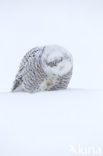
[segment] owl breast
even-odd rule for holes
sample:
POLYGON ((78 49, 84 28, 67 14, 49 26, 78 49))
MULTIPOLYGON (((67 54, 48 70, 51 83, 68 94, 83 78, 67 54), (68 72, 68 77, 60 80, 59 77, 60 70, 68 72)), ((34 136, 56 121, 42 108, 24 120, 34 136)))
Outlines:
POLYGON ((50 76, 45 79, 44 80, 40 85, 40 89, 41 91, 45 90, 49 90, 47 91, 52 90, 50 89, 58 83, 58 79, 54 76, 51 75, 51 78, 50 76))

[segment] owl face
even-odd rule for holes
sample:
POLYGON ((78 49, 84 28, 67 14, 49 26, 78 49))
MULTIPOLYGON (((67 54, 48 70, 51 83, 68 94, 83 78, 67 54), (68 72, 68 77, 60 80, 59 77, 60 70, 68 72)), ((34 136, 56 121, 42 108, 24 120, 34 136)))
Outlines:
POLYGON ((58 46, 54 45, 55 46, 51 45, 53 46, 46 46, 43 53, 42 58, 42 64, 44 71, 48 74, 57 75, 62 76, 66 74, 71 70, 72 66, 72 56, 69 54, 68 54, 66 50, 58 46))

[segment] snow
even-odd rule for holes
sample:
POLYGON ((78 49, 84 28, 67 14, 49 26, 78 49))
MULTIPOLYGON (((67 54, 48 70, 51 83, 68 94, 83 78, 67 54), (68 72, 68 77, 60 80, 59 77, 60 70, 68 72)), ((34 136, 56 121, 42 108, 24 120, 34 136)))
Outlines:
MULTIPOLYGON (((21 156, 25 155, 26 156, 33 155, 40 156, 53 156, 71 156, 80 155, 79 146, 84 149, 87 148, 94 147, 95 151, 100 148, 103 155, 103 126, 102 122, 103 118, 103 90, 98 90, 76 89, 66 89, 68 90, 56 91, 42 92, 33 94, 27 93, 0 93, 0 156, 15 156, 13 155, 21 156), (70 147, 74 147, 77 153, 72 152, 70 147)), ((101 154, 98 151, 98 156, 101 154)))
MULTIPOLYGON (((96 150, 99 148, 102 150, 101 154, 96 155, 98 156, 103 155, 103 2, 102 0, 54 0, 50 1, 46 0, 14 0, 0 0, 0 93, 0 156, 59 156, 84 156, 79 152, 79 147, 86 149, 92 147, 96 150), (57 44, 62 46, 72 53, 73 57, 73 75, 69 87, 72 88, 64 91, 50 92, 42 92, 34 94, 24 93, 6 93, 11 89, 13 81, 18 70, 18 67, 24 55, 33 47, 41 45, 47 45, 49 44, 57 44), (76 149, 76 153, 70 152, 71 148, 69 147, 73 147, 76 149), (85 88, 83 89, 77 89, 79 88, 85 88)), ((87 155, 93 156, 97 154, 88 154, 87 155)))

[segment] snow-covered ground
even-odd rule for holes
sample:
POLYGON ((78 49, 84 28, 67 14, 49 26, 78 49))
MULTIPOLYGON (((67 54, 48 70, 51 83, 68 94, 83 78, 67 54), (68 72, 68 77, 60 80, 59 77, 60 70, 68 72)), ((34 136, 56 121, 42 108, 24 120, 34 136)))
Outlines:
POLYGON ((103 0, 25 0, 0 0, 0 156, 75 156, 83 156, 83 150, 85 155, 96 156, 103 155, 103 0), (73 57, 73 76, 69 85, 70 89, 64 91, 50 92, 43 92, 34 94, 22 93, 11 93, 9 92, 13 82, 22 58, 26 53, 27 51, 36 46, 43 46, 46 44, 57 44, 64 47, 72 53, 73 57), (85 88, 83 89, 77 89, 79 88, 85 88))
POLYGON ((97 90, 75 89, 68 89, 66 90, 58 91, 42 92, 34 94, 24 93, 0 93, 0 156, 35 156, 33 155, 40 156, 68 156, 83 155, 83 151, 85 155, 103 155, 103 95, 103 90, 97 90), (89 152, 89 148, 93 149, 89 152))

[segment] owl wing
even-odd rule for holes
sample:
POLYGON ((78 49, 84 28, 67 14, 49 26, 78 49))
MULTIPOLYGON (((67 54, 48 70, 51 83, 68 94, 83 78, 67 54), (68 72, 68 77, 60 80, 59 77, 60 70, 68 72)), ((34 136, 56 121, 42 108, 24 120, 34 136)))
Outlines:
POLYGON ((22 84, 23 79, 22 79, 24 71, 25 68, 31 58, 35 57, 35 54, 41 49, 38 47, 36 47, 32 49, 28 52, 26 54, 23 58, 20 64, 18 73, 17 74, 15 80, 13 84, 12 91, 21 90, 23 89, 20 87, 22 84))

